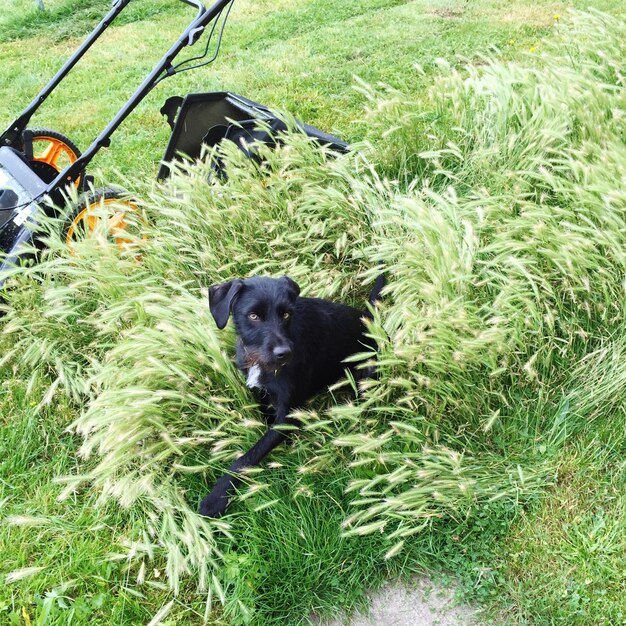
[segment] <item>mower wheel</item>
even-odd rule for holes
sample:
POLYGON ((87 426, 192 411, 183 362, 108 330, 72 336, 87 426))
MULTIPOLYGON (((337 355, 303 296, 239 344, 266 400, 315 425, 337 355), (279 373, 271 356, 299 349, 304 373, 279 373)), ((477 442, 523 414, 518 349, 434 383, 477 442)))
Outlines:
MULTIPOLYGON (((62 133, 47 128, 37 128, 35 129, 28 129, 32 136, 33 156, 31 163, 33 169, 46 183, 50 183, 61 171, 74 162, 81 156, 81 152, 74 142, 62 133)), ((74 182, 76 188, 81 189, 82 176, 74 182)))
POLYGON ((86 195, 74 208, 68 216, 64 227, 63 236, 71 254, 75 254, 76 241, 86 238, 105 237, 109 241, 115 242, 120 249, 127 249, 134 245, 138 239, 137 235, 138 227, 145 222, 141 216, 138 207, 125 190, 112 188, 100 188, 86 195))

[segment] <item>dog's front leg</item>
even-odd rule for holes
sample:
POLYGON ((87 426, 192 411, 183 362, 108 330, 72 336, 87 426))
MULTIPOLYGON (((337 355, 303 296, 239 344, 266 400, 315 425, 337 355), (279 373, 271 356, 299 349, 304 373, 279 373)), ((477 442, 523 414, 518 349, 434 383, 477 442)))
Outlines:
MULTIPOLYGON (((241 484, 242 480, 239 475, 243 468, 255 466, 276 447, 286 439, 288 432, 271 428, 249 451, 233 462, 227 473, 218 480, 213 489, 201 502, 199 509, 201 515, 209 517, 218 517, 222 515, 228 505, 230 497, 235 488, 241 484)), ((298 425, 296 421, 288 419, 286 409, 276 414, 275 425, 284 424, 298 425)))
POLYGON ((267 426, 271 426, 275 423, 276 417, 276 411, 273 407, 269 399, 265 396, 260 398, 256 397, 259 404, 259 408, 263 421, 267 426))

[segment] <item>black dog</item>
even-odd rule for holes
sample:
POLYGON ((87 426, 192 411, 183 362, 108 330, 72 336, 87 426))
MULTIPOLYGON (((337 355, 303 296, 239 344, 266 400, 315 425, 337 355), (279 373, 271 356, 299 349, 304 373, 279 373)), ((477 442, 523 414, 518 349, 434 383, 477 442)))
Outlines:
MULTIPOLYGON (((300 288, 290 277, 274 278, 254 277, 244 280, 238 279, 210 287, 209 292, 210 309, 219 329, 224 329, 232 312, 237 336, 237 366, 247 377, 247 385, 254 390, 268 423, 278 425, 289 424, 298 426, 296 421, 287 417, 293 409, 303 406, 307 399, 340 379, 348 366, 357 379, 364 377, 363 371, 342 363, 351 354, 376 349, 375 342, 366 336, 363 317, 371 315, 348 306, 319 299, 299 297, 300 288)), ((232 491, 242 482, 238 475, 243 468, 254 466, 285 439, 288 434, 283 430, 271 429, 245 454, 232 463, 227 474, 220 478, 211 492, 201 503, 199 511, 203 516, 218 517, 226 510, 232 491)), ((370 296, 371 305, 377 300, 384 285, 382 274, 377 280, 370 296)))

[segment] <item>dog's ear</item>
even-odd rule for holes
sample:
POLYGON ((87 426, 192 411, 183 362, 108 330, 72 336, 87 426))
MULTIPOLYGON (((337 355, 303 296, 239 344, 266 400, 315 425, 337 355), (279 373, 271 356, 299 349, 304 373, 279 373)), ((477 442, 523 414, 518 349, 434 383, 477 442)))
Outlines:
POLYGON ((243 282, 240 278, 227 282, 209 287, 209 302, 210 310, 218 328, 222 329, 226 326, 235 298, 239 294, 243 287, 243 282))
POLYGON ((283 276, 281 279, 286 285, 287 290, 290 296, 295 299, 300 293, 300 288, 298 284, 294 280, 287 276, 283 276))

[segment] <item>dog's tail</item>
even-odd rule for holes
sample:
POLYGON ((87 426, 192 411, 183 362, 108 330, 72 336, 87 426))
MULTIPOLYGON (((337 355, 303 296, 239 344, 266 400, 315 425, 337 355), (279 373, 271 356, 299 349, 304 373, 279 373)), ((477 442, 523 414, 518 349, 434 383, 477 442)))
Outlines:
MULTIPOLYGON (((373 287, 371 291, 369 296, 368 301, 371 307, 375 307, 377 303, 381 298, 381 293, 386 284, 386 278, 384 272, 381 272, 376 279, 373 287)), ((368 309, 367 316, 368 318, 373 319, 372 313, 368 309)))
POLYGON ((386 278, 384 273, 380 273, 377 277, 371 292, 368 299, 369 303, 374 307, 380 299, 381 293, 386 284, 386 278))

